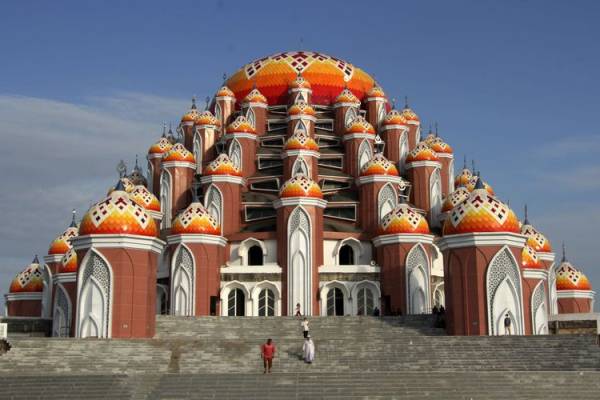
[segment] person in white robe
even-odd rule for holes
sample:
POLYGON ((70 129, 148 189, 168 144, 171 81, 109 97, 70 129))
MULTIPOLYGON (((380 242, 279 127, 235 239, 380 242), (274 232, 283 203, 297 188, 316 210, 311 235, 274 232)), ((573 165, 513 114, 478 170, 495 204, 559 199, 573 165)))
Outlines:
POLYGON ((311 337, 307 336, 305 339, 303 346, 303 353, 304 361, 307 363, 311 363, 314 361, 315 353, 315 348, 314 343, 311 337))

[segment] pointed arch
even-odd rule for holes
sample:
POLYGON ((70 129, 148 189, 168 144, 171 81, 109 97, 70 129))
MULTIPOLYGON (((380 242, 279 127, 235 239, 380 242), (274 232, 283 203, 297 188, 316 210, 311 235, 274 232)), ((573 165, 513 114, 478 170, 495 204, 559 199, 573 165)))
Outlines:
POLYGON ((219 188, 215 185, 211 184, 207 190, 204 200, 204 206, 209 212, 217 221, 219 225, 221 232, 223 228, 223 217, 224 213, 223 206, 223 195, 219 188))
POLYGON ((549 289, 548 287, 549 297, 549 312, 552 316, 558 314, 557 290, 556 289, 556 270, 560 265, 553 263, 549 269, 548 281, 549 289))
POLYGON ((224 128, 226 125, 225 126, 225 121, 222 120, 222 109, 219 103, 217 102, 215 102, 215 116, 217 120, 221 122, 221 126, 224 128))
POLYGON ((417 243, 409 252, 406 259, 406 277, 407 309, 407 314, 421 314, 430 312, 430 298, 429 294, 430 278, 430 270, 429 259, 424 247, 421 243, 417 243))
POLYGON ((344 118, 344 123, 346 128, 347 128, 351 125, 354 120, 358 116, 357 109, 354 107, 349 107, 346 112, 344 118))
POLYGON ((297 157, 293 164, 291 176, 293 176, 297 174, 302 174, 308 177, 310 177, 310 170, 308 165, 305 159, 301 156, 298 156, 300 157, 297 157))
POLYGON ((369 143, 365 138, 360 145, 359 147, 358 154, 358 170, 360 171, 363 167, 372 157, 372 151, 371 147, 369 143))
POLYGON ((303 92, 304 91, 298 91, 294 101, 294 103, 296 103, 300 101, 303 101, 308 103, 308 99, 305 96, 303 92))
POLYGON ((532 327, 532 334, 548 334, 548 313, 546 297, 546 291, 544 282, 542 279, 537 285, 532 293, 530 311, 531 309, 532 327))
POLYGON ((228 154, 231 160, 236 167, 237 168, 241 170, 242 168, 242 149, 241 145, 238 140, 234 138, 231 142, 230 145, 229 149, 228 154))
POLYGON ((505 315, 509 315, 513 323, 515 334, 523 334, 523 322, 521 276, 517 262, 509 248, 505 245, 492 259, 486 271, 487 311, 488 319, 488 335, 496 335, 500 334, 505 315))
POLYGON ((42 281, 43 283, 41 315, 42 318, 50 318, 52 314, 52 297, 53 279, 52 274, 47 264, 43 264, 42 271, 42 281))
POLYGON ((401 135, 399 139, 399 166, 401 171, 404 171, 405 167, 404 164, 409 152, 409 147, 408 134, 405 130, 401 135))
POLYGON ((161 211, 163 215, 161 222, 161 228, 163 229, 171 227, 172 192, 172 178, 170 173, 167 169, 163 169, 161 173, 160 186, 160 195, 161 211))
POLYGON ((301 134, 308 135, 308 129, 304 121, 302 120, 298 120, 298 121, 294 127, 294 134, 301 134))
POLYGON ((251 125, 255 128, 256 126, 256 117, 252 107, 248 107, 247 111, 246 112, 246 118, 251 125))
POLYGON ((68 337, 70 334, 72 306, 71 301, 64 287, 60 283, 56 285, 53 312, 53 316, 52 337, 68 337))
POLYGON ((202 137, 197 131, 194 133, 193 150, 194 157, 196 161, 196 173, 201 173, 202 171, 202 161, 203 153, 202 149, 203 149, 202 137))
POLYGON ((380 190, 378 194, 378 211, 379 221, 381 221, 388 213, 392 211, 396 208, 397 204, 398 195, 395 188, 391 183, 386 183, 380 190))
POLYGON ((438 225, 438 217, 441 211, 442 201, 442 190, 440 170, 439 168, 435 168, 432 173, 430 177, 430 209, 431 221, 432 225, 438 225))
POLYGON ((450 161, 449 165, 448 180, 448 194, 452 193, 455 189, 454 182, 454 160, 453 157, 450 161))
POLYGON ((112 317, 112 298, 113 278, 112 269, 109 263, 103 255, 92 248, 88 252, 82 261, 78 276, 78 297, 76 333, 76 337, 92 337, 107 338, 111 337, 112 317))
POLYGON ((377 115, 377 126, 381 125, 382 121, 384 120, 386 116, 386 112, 385 103, 381 102, 379 104, 378 102, 377 115))
POLYGON ((147 168, 147 174, 148 190, 151 192, 155 191, 154 190, 154 167, 153 163, 149 160, 148 159, 147 168))
POLYGON ((171 274, 172 278, 171 291, 171 314, 181 316, 191 316, 195 315, 195 288, 196 274, 195 261, 192 252, 186 245, 182 243, 176 249, 172 259, 171 274))
POLYGON ((288 315, 292 315, 296 304, 300 304, 303 315, 312 315, 312 261, 311 246, 312 242, 311 227, 311 223, 309 215, 303 207, 299 206, 292 211, 288 220, 288 279, 288 315))

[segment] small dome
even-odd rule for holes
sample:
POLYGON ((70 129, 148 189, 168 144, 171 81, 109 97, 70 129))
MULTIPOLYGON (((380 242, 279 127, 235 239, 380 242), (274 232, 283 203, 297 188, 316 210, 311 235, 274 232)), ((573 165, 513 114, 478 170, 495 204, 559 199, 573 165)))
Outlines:
POLYGON ((437 137, 431 142, 430 147, 437 153, 441 153, 452 154, 453 150, 451 146, 444 142, 441 138, 437 137))
POLYGON ((162 161, 165 162, 176 161, 180 161, 194 163, 195 159, 192 153, 185 148, 183 144, 177 142, 168 152, 164 154, 162 161))
POLYGON ((471 171, 465 167, 463 169, 460 174, 455 177, 455 186, 458 187, 462 186, 466 187, 469 183, 473 175, 471 171))
POLYGON ((531 246, 535 251, 540 252, 552 252, 552 247, 550 241, 541 233, 537 230, 531 225, 526 220, 524 225, 521 228, 521 233, 527 237, 527 245, 531 246))
POLYGON ((117 189, 110 193, 106 198, 92 206, 83 217, 80 226, 80 235, 97 234, 123 234, 138 235, 156 237, 158 233, 158 229, 154 220, 144 209, 143 207, 135 203, 126 192, 122 189, 122 185, 118 185, 117 189))
POLYGON ((170 150, 173 146, 171 142, 164 136, 163 136, 155 143, 149 148, 148 153, 149 154, 162 154, 170 150))
POLYGON ((425 218, 406 203, 401 203, 391 212, 386 215, 382 220, 379 231, 380 235, 393 234, 429 234, 430 232, 428 224, 425 218))
POLYGON ((296 78, 292 81, 289 84, 289 88, 292 89, 309 89, 311 88, 311 84, 300 74, 298 74, 296 78))
POLYGON ((323 197, 322 192, 318 184, 308 177, 301 174, 297 174, 283 184, 278 195, 282 198, 295 197, 309 197, 321 199, 323 197))
POLYGON ((307 115, 314 116, 316 113, 312 106, 307 103, 304 101, 300 100, 288 108, 288 115, 307 115))
POLYGON ((201 203, 197 202, 193 202, 185 209, 177 215, 172 224, 171 231, 172 234, 201 234, 220 235, 220 229, 219 224, 215 218, 207 211, 201 203))
POLYGON ((376 84, 367 92, 366 97, 369 98, 385 98, 385 94, 382 88, 377 84, 376 84))
POLYGON ((349 89, 345 88, 335 99, 335 103, 347 103, 360 104, 360 101, 349 89))
POLYGON ((449 235, 466 233, 487 232, 501 232, 520 233, 519 220, 511 209, 486 191, 481 184, 477 184, 476 189, 472 191, 467 199, 453 208, 449 216, 445 219, 443 227, 443 235, 449 235))
POLYGON ((227 154, 221 153, 218 157, 209 164, 204 170, 204 175, 223 175, 242 176, 241 172, 234 164, 227 154))
MULTIPOLYGON (((475 175, 470 178, 469 182, 466 186, 467 190, 471 191, 470 192, 474 190, 478 177, 475 175)), ((495 193, 492 187, 487 182, 483 182, 484 187, 490 195, 494 195, 495 193)))
POLYGON ((285 143, 283 150, 300 150, 319 151, 319 147, 315 140, 310 137, 305 131, 296 131, 285 143))
POLYGON ((359 133, 364 133, 375 134, 375 130, 373 126, 362 116, 357 116, 359 117, 354 118, 350 125, 346 128, 346 134, 359 133))
POLYGON ((60 254, 65 254, 72 246, 70 242, 71 238, 78 236, 78 229, 75 223, 72 223, 67 229, 52 241, 49 248, 48 253, 49 255, 60 254))
POLYGON ((227 133, 250 133, 255 134, 255 129, 252 125, 247 119, 246 117, 239 115, 233 122, 228 125, 226 129, 227 133))
POLYGON ((43 292, 43 268, 40 264, 36 256, 33 262, 21 272, 17 274, 11 283, 9 291, 12 293, 43 292))
POLYGON ((222 86, 218 91, 215 96, 218 97, 234 97, 235 99, 235 95, 234 92, 230 90, 227 86, 222 86))
POLYGON ((578 270, 567 261, 563 261, 559 267, 556 272, 556 289, 560 291, 565 290, 591 290, 592 288, 590 283, 588 279, 582 272, 578 270))
POLYGON ((408 121, 413 121, 417 122, 419 121, 419 117, 418 116, 411 108, 407 107, 405 107, 402 111, 402 116, 408 121))
POLYGON ((192 104, 188 112, 187 112, 182 116, 181 121, 182 123, 189 122, 194 122, 198 116, 199 115, 195 102, 195 98, 192 98, 192 104))
POLYGON ((66 273, 77 272, 78 268, 77 257, 77 252, 72 248, 66 253, 65 253, 58 268, 58 273, 66 273))
POLYGON ((468 199, 470 192, 466 188, 462 187, 458 187, 458 188, 445 198, 442 207, 442 212, 446 212, 450 211, 459 204, 468 199))
POLYGON ((522 251, 522 266, 525 268, 533 268, 544 269, 544 266, 538 256, 536 252, 533 248, 526 244, 522 251))
POLYGON ((440 161, 435 151, 430 148, 424 141, 418 143, 416 147, 410 152, 406 158, 405 162, 408 163, 419 161, 440 161))
MULTIPOLYGON (((135 186, 128 177, 123 177, 119 179, 119 181, 122 186, 124 191, 128 193, 130 193, 134 190, 135 186)), ((116 190, 114 186, 112 188, 111 186, 107 192, 107 196, 111 193, 115 190, 116 190)))
POLYGON ((407 121, 404 117, 398 110, 392 109, 386 116, 382 122, 383 127, 384 126, 395 125, 406 125, 407 121))
POLYGON ((243 103, 256 103, 267 104, 267 98, 257 89, 255 88, 249 92, 243 99, 243 103))
POLYGON ((207 110, 198 114, 197 119, 196 117, 195 124, 198 125, 207 125, 218 126, 220 125, 220 121, 208 110, 207 110))
POLYGON ((380 175, 384 175, 399 176, 399 172, 394 164, 384 157, 382 153, 377 153, 374 157, 365 164, 361 170, 360 174, 361 176, 380 175))
POLYGON ((137 185, 133 190, 130 195, 131 199, 137 204, 148 210, 160 212, 161 208, 160 202, 154 194, 149 191, 146 187, 142 185, 137 185))

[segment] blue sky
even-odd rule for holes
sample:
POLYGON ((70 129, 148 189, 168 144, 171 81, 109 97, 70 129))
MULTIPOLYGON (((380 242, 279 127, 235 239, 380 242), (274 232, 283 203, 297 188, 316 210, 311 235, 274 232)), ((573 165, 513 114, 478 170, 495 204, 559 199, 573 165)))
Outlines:
POLYGON ((7 290, 11 278, 29 262, 34 254, 44 255, 51 240, 67 226, 72 207, 82 212, 94 201, 99 200, 116 177, 115 164, 123 157, 131 165, 136 153, 142 155, 160 133, 162 121, 177 121, 194 93, 201 99, 217 90, 224 73, 230 74, 248 61, 279 51, 299 49, 321 51, 347 60, 375 76, 390 97, 401 99, 406 95, 426 125, 438 120, 441 136, 454 147, 457 158, 475 158, 482 175, 521 216, 524 202, 529 204, 531 222, 549 236, 557 251, 565 240, 570 261, 584 270, 596 288, 600 288, 600 272, 597 265, 600 181, 600 129, 597 122, 600 87, 600 56, 598 51, 600 3, 592 1, 564 2, 533 1, 305 2, 292 6, 282 2, 192 2, 4 1, 0 6, 0 136, 2 143, 0 161, 5 189, 0 194, 0 292, 7 290))

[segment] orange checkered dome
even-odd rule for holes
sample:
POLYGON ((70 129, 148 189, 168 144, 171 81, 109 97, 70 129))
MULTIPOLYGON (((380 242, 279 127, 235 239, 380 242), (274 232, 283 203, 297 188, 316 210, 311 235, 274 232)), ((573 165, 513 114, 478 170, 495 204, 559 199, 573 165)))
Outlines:
POLYGON ((544 235, 531 225, 526 219, 524 223, 521 228, 521 233, 527 237, 527 245, 534 249, 537 252, 552 252, 552 247, 550 242, 545 235, 544 235))
POLYGON ((379 175, 384 175, 399 176, 399 172, 394 164, 384 157, 382 153, 377 153, 374 157, 365 164, 361 170, 360 176, 379 175))
POLYGON ((298 197, 309 197, 323 199, 323 194, 318 184, 308 177, 302 174, 298 174, 285 182, 282 186, 279 193, 279 198, 298 197))
POLYGON ((304 101, 300 100, 288 108, 288 115, 292 116, 293 115, 305 115, 314 116, 316 113, 313 107, 304 101))
POLYGON ((215 95, 215 97, 234 97, 235 99, 235 94, 226 84, 219 89, 215 95))
POLYGON ((407 105, 402 111, 402 115, 407 121, 408 122, 419 122, 420 120, 417 114, 407 105))
POLYGON ((72 247, 68 252, 64 254, 58 267, 57 273, 66 273, 77 272, 78 268, 77 257, 77 253, 72 247))
POLYGON ((67 229, 54 239, 50 245, 48 252, 49 255, 61 254, 65 254, 72 246, 70 242, 71 238, 78 236, 78 228, 74 218, 71 224, 67 229))
POLYGON ((344 88, 336 97, 334 101, 335 104, 345 103, 360 104, 360 100, 359 99, 352 91, 347 88, 344 88))
POLYGON ((24 270, 17 274, 11 283, 9 291, 11 293, 25 293, 42 292, 44 287, 43 282, 43 266, 39 264, 39 260, 36 256, 31 264, 27 266, 24 270))
POLYGON ((121 234, 138 235, 156 237, 158 234, 158 228, 153 218, 148 214, 144 208, 133 201, 125 190, 121 182, 119 182, 115 190, 110 193, 106 198, 92 206, 86 213, 81 222, 79 232, 80 235, 102 234, 121 234))
POLYGON ((130 196, 133 201, 147 210, 161 212, 161 206, 160 202, 155 195, 148 190, 145 186, 141 185, 137 185, 131 193, 130 196))
POLYGON ((195 101, 195 98, 192 98, 192 104, 189 110, 182 116, 181 121, 182 123, 191 122, 195 122, 199 114, 195 101))
POLYGON ((444 142, 441 138, 436 136, 431 143, 430 146, 435 152, 439 154, 440 153, 452 154, 453 150, 451 146, 444 142))
POLYGON ((364 117, 360 115, 353 119, 350 125, 346 129, 345 134, 362 133, 366 133, 375 135, 375 129, 364 117))
POLYGON ((468 198, 453 208, 444 222, 443 229, 443 235, 449 235, 466 233, 487 232, 497 232, 520 233, 519 221, 514 212, 506 205, 487 192, 484 188, 482 179, 478 181, 474 189, 470 194, 468 198))
POLYGON ((536 251, 533 248, 526 244, 522 251, 522 266, 525 268, 530 268, 545 269, 544 265, 539 258, 536 251))
POLYGON ((189 151, 185 147, 182 143, 176 143, 170 150, 163 155, 162 161, 165 162, 176 161, 189 162, 194 163, 195 161, 194 155, 189 151))
POLYGON ((372 88, 366 93, 366 98, 385 98, 386 96, 382 88, 377 84, 376 84, 372 86, 372 88))
POLYGON ((311 89, 311 85, 309 81, 304 78, 301 74, 298 74, 294 80, 289 83, 289 89, 311 89))
POLYGON ((462 187, 458 187, 458 188, 445 198, 442 207, 442 212, 446 212, 450 211, 459 204, 468 199, 470 192, 466 188, 462 187))
POLYGON ((315 140, 308 135, 305 131, 298 130, 286 141, 283 150, 300 150, 319 151, 319 147, 315 140))
POLYGON ((261 93, 258 89, 254 88, 244 97, 243 102, 244 103, 257 103, 268 104, 267 98, 261 93))
POLYGON ((366 90, 374 85, 374 79, 359 68, 343 60, 321 53, 305 51, 292 51, 278 53, 252 61, 244 66, 227 79, 226 84, 235 93, 235 97, 240 101, 255 86, 267 99, 269 105, 278 105, 287 104, 290 87, 302 85, 306 86, 306 81, 310 82, 312 104, 329 105, 333 104, 337 95, 346 87, 353 91, 360 101, 366 96, 366 90), (297 83, 300 74, 303 81, 297 83))
POLYGON ((394 109, 387 113, 387 114, 382 122, 382 126, 401 125, 406 125, 407 121, 402 114, 398 110, 394 109))
POLYGON ((459 187, 462 186, 466 187, 469 183, 471 179, 473 176, 472 172, 468 168, 464 167, 461 172, 460 174, 455 177, 455 187, 459 187))
POLYGON ((241 172, 235 165, 228 155, 224 153, 220 153, 218 157, 209 164, 203 171, 204 175, 223 175, 242 176, 241 172))
POLYGON ((379 235, 396 234, 429 234, 430 232, 428 224, 425 218, 413 208, 405 203, 400 203, 395 209, 383 217, 379 229, 379 235))
POLYGON ((172 148, 173 144, 168 140, 166 136, 162 136, 159 140, 150 147, 148 151, 148 154, 163 154, 170 150, 172 148))
POLYGON ((246 117, 240 115, 232 122, 228 125, 226 129, 227 133, 248 133, 255 134, 256 132, 254 127, 246 117))
POLYGON ((405 162, 408 163, 419 161, 439 161, 439 157, 438 157, 436 152, 423 141, 420 141, 417 145, 407 156, 405 162))
POLYGON ((564 260, 556 271, 556 288, 558 291, 569 290, 592 290, 592 287, 587 277, 579 270, 575 268, 572 264, 564 260))
POLYGON ((171 231, 172 234, 201 234, 220 235, 220 227, 218 222, 204 207, 200 202, 195 201, 177 215, 172 224, 171 231))
POLYGON ((206 110, 198 114, 197 118, 195 119, 195 123, 196 125, 200 125, 219 126, 221 122, 208 110, 206 110))

